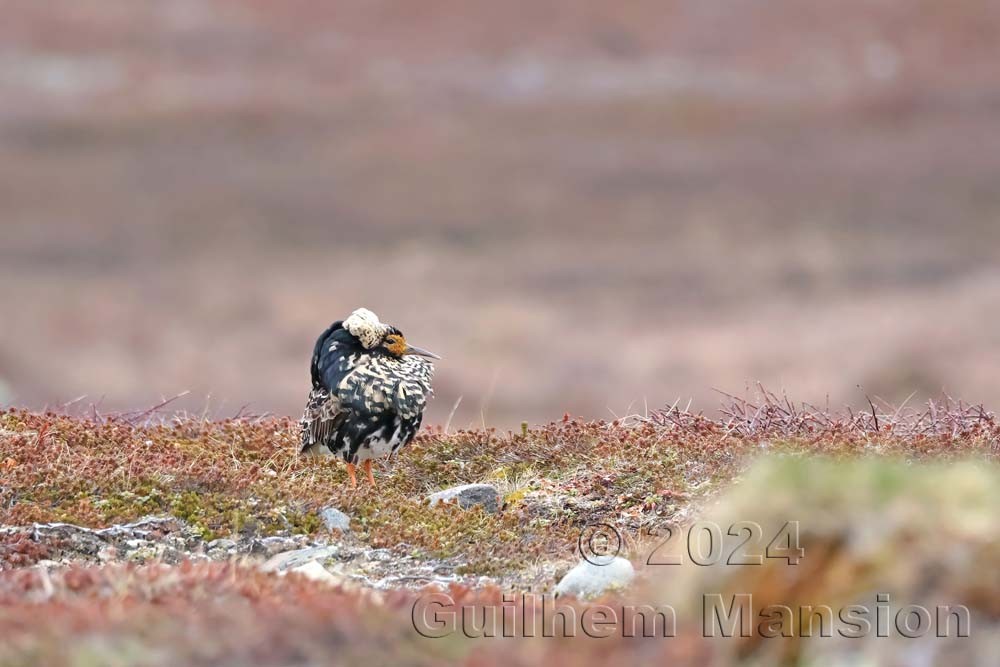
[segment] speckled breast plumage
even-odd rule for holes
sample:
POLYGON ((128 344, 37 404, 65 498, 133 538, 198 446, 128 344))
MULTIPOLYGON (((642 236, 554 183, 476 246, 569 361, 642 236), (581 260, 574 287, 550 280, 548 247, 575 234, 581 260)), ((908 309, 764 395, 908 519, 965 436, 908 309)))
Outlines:
POLYGON ((302 453, 327 454, 341 457, 349 463, 390 455, 413 440, 420 426, 424 409, 431 394, 432 364, 420 357, 410 356, 399 358, 366 349, 336 322, 318 341, 312 363, 313 385, 302 421, 302 453))

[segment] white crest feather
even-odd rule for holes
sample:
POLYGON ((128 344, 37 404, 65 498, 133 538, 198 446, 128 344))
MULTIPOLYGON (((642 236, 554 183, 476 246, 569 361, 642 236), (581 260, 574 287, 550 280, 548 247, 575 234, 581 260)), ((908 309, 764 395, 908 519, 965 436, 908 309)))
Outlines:
POLYGON ((343 323, 343 327, 351 334, 359 339, 364 348, 370 349, 379 343, 385 334, 389 327, 381 322, 375 313, 365 308, 358 308, 343 323))

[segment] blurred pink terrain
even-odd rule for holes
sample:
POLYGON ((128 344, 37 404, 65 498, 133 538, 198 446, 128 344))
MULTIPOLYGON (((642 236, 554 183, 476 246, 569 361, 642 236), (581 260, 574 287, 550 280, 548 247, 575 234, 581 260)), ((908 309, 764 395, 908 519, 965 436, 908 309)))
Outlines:
POLYGON ((572 414, 608 418, 676 402, 711 411, 718 402, 713 387, 737 393, 756 381, 814 403, 862 403, 865 393, 895 401, 947 392, 967 400, 1000 404, 1000 3, 970 0, 568 2, 281 2, 250 0, 51 2, 4 0, 0 25, 0 404, 57 405, 83 395, 106 411, 142 407, 190 389, 176 407, 227 417, 241 408, 297 415, 305 400, 312 343, 324 326, 364 304, 442 357, 428 422, 443 423, 461 396, 452 424, 509 426, 572 414))

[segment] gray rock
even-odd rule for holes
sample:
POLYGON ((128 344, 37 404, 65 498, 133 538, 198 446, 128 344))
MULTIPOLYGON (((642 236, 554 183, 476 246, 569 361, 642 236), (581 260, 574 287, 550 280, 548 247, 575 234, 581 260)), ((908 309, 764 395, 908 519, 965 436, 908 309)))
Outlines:
POLYGON ((272 557, 263 564, 262 569, 269 571, 283 571, 295 569, 312 561, 322 561, 338 554, 339 548, 335 545, 330 546, 305 548, 277 554, 272 557))
POLYGON ((217 549, 227 551, 235 550, 237 546, 237 542, 233 540, 224 538, 220 538, 211 541, 206 545, 209 550, 213 550, 217 549))
POLYGON ((49 523, 47 524, 34 524, 31 530, 31 539, 35 542, 50 544, 58 544, 62 546, 61 551, 67 552, 87 558, 93 558, 106 549, 109 541, 97 531, 83 527, 65 523, 49 523))
POLYGON ((128 550, 124 554, 125 560, 131 562, 139 564, 143 564, 149 561, 157 558, 159 554, 156 548, 148 546, 128 550))
MULTIPOLYGON (((189 556, 186 552, 181 552, 167 545, 163 545, 162 549, 157 549, 157 558, 163 562, 170 565, 177 565, 187 558, 194 557, 193 555, 189 556)), ((198 554, 197 557, 202 558, 202 554, 198 554)))
POLYGON ((135 522, 124 524, 115 525, 107 528, 93 531, 97 534, 109 539, 136 538, 149 540, 174 532, 180 531, 184 527, 178 519, 168 516, 146 516, 135 522))
POLYGON ((293 538, 276 536, 253 540, 250 550, 252 554, 270 557, 299 548, 301 546, 299 542, 293 538))
POLYGON ((96 556, 97 560, 102 563, 115 561, 119 556, 118 549, 113 546, 108 546, 101 549, 96 556))
POLYGON ((427 499, 432 506, 457 500, 458 505, 465 510, 478 505, 482 506, 488 513, 495 513, 499 510, 500 502, 500 496, 498 491, 494 486, 487 484, 468 484, 443 490, 430 495, 427 499))
POLYGON ((633 566, 627 559, 616 557, 591 562, 583 560, 573 568, 560 580, 555 589, 555 595, 572 595, 581 599, 588 599, 598 597, 604 593, 625 588, 630 584, 635 575, 633 566))
POLYGON ((350 517, 338 509, 333 507, 326 507, 319 511, 319 516, 326 528, 330 531, 338 530, 345 533, 350 531, 350 517))

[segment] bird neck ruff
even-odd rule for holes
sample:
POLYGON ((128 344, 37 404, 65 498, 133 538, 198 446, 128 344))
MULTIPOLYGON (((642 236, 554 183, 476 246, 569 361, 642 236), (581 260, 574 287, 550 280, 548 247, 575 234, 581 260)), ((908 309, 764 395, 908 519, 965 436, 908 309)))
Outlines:
POLYGON ((358 339, 365 349, 370 349, 377 345, 384 337, 389 327, 381 322, 375 313, 365 308, 358 308, 343 323, 342 327, 358 339))

